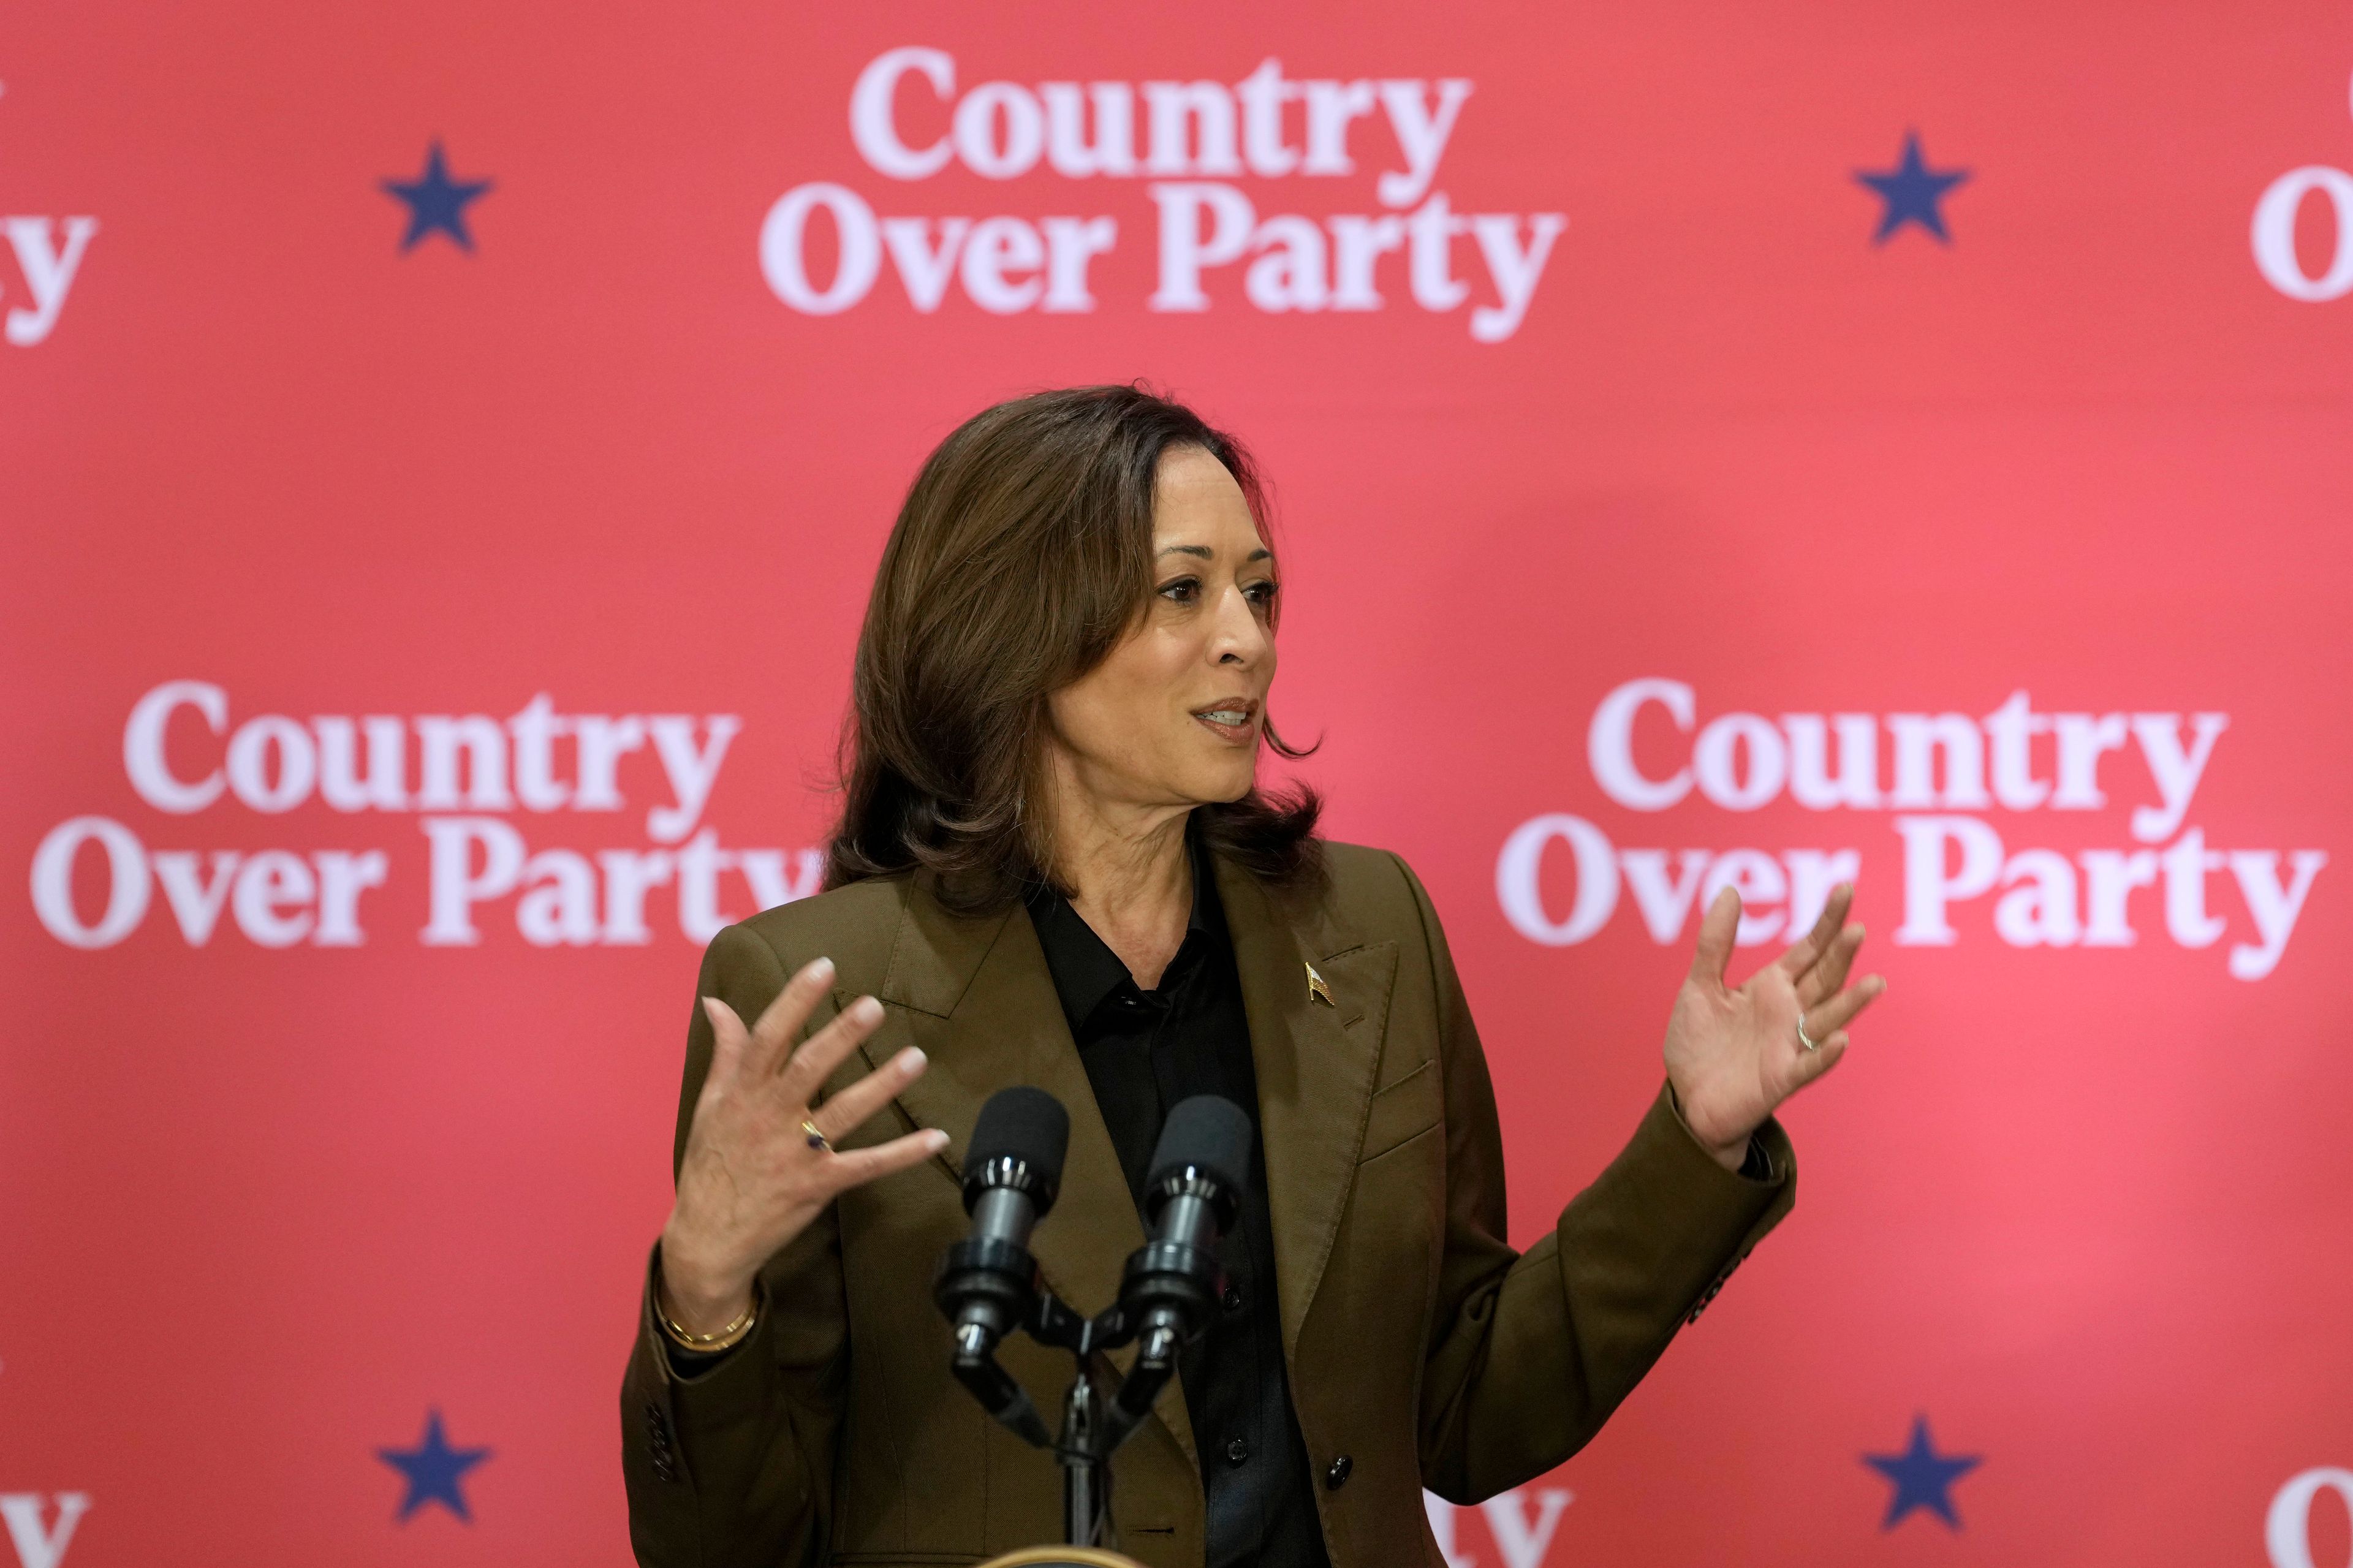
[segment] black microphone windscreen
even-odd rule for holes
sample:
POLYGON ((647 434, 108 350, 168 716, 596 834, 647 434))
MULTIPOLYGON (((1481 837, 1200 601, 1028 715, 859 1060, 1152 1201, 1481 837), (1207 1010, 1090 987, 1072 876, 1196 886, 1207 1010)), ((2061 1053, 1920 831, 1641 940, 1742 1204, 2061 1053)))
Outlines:
POLYGON ((1182 1100, 1171 1110, 1155 1151, 1147 1187, 1156 1187, 1166 1177, 1190 1165, 1202 1168, 1230 1194, 1238 1195, 1244 1190, 1254 1133, 1247 1112, 1229 1100, 1203 1094, 1182 1100))
POLYGON ((977 1119, 964 1168, 968 1179, 995 1159, 1010 1158, 1024 1162, 1050 1184, 1059 1184, 1067 1151, 1070 1125, 1068 1111, 1052 1095, 1033 1086, 1015 1086, 997 1091, 985 1104, 977 1119))

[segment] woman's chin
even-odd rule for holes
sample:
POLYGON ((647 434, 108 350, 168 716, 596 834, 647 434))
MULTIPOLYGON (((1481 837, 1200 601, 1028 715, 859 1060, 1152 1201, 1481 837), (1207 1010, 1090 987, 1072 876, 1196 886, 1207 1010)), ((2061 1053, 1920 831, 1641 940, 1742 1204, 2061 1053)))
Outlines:
POLYGON ((1243 799, 1255 784, 1255 765, 1238 769, 1219 769, 1199 782, 1201 786, 1194 797, 1202 804, 1228 804, 1243 799))

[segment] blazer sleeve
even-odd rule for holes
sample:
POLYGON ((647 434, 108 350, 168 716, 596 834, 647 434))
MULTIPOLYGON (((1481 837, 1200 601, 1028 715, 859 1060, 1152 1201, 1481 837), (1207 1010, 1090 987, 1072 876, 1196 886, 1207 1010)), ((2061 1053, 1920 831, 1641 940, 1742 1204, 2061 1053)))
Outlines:
MULTIPOLYGON (((834 1447, 846 1378, 846 1305, 836 1211, 831 1205, 763 1269, 754 1288, 758 1314, 754 1331, 731 1352, 691 1376, 680 1376, 668 1357, 652 1296, 659 1265, 658 1244, 649 1264, 621 1397, 624 1475, 633 1550, 646 1568, 773 1568, 821 1562, 829 1532, 834 1447)), ((700 997, 717 995, 749 1023, 778 994, 789 972, 784 960, 760 934, 739 925, 723 929, 705 952, 691 1022, 673 1153, 674 1176, 711 1059, 713 1037, 700 997)), ((811 1028, 827 1021, 822 1007, 811 1028)))
POLYGON ((1442 1499, 1467 1505, 1550 1470, 1586 1444, 1742 1258, 1794 1204, 1794 1156, 1785 1131, 1770 1119, 1757 1133, 1775 1174, 1761 1182, 1723 1169, 1685 1128, 1664 1084, 1623 1150, 1564 1210, 1552 1232, 1522 1255, 1508 1246, 1503 1150, 1493 1089, 1482 1052, 1440 922, 1425 888, 1400 861, 1423 927, 1434 984, 1447 1144, 1443 1248, 1417 1415, 1423 1483, 1442 1499))

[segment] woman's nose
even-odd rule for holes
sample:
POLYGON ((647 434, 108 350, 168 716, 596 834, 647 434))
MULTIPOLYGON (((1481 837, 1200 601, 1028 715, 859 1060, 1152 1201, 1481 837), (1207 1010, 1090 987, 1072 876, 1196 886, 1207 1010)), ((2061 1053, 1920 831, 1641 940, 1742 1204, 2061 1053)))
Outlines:
POLYGON ((1238 588, 1229 588, 1220 598, 1212 646, 1213 662, 1250 665, 1262 657, 1270 645, 1266 627, 1250 605, 1246 595, 1238 588))

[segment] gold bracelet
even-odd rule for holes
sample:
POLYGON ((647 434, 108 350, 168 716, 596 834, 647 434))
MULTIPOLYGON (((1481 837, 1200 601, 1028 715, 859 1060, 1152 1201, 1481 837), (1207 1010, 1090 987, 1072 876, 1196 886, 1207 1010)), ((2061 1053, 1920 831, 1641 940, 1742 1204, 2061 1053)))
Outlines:
POLYGON ((731 1348, 748 1334, 756 1315, 756 1301, 748 1305, 733 1321, 710 1334, 696 1334, 685 1329, 670 1317, 657 1295, 655 1303, 657 1317, 670 1338, 684 1348, 700 1352, 709 1353, 731 1348))

